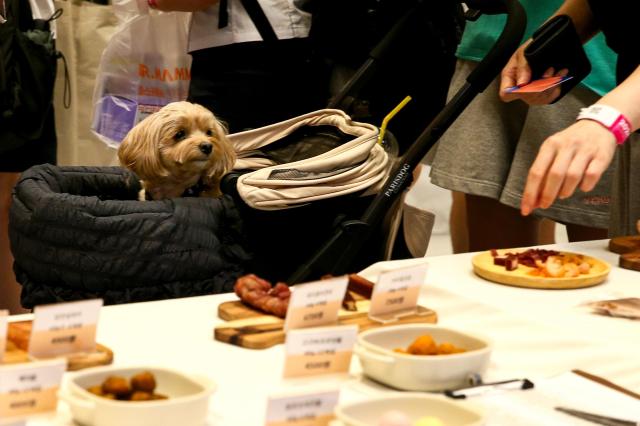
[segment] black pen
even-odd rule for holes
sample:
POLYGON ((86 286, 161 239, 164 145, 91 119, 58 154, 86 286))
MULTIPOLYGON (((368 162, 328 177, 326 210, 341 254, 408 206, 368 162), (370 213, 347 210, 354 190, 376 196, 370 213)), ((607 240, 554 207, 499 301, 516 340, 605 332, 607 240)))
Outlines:
POLYGON ((534 388, 534 383, 525 378, 526 379, 516 379, 482 384, 470 387, 454 390, 448 390, 443 393, 450 398, 459 399, 463 399, 469 397, 480 395, 490 392, 500 390, 524 390, 534 388))

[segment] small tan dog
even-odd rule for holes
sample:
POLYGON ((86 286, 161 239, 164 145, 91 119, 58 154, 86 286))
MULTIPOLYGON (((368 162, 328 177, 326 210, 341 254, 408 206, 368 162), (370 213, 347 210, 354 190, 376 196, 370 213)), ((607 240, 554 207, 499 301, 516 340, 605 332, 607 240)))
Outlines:
POLYGON ((232 169, 236 157, 232 146, 226 136, 226 130, 210 111, 200 105, 187 102, 175 102, 169 104, 140 122, 128 133, 118 150, 118 156, 121 164, 138 175, 142 182, 143 190, 140 195, 141 200, 146 199, 145 194, 154 200, 179 197, 186 195, 217 197, 221 195, 219 186, 220 180, 225 173, 232 169))

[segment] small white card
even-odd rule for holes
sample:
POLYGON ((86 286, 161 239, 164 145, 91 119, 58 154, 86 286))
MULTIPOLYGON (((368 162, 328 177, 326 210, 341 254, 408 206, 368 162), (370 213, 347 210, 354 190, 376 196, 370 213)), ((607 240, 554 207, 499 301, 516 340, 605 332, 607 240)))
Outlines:
POLYGON ((268 401, 265 426, 327 426, 334 419, 333 412, 339 400, 339 389, 333 390, 285 396, 270 397, 268 401))
POLYGON ((52 360, 8 365, 0 366, 0 419, 22 418, 26 416, 55 410, 57 406, 57 392, 66 368, 66 359, 60 358, 52 360))
POLYGON ((389 271, 380 274, 376 284, 374 285, 369 312, 369 317, 375 320, 407 312, 415 311, 419 295, 420 288, 424 282, 427 271, 427 264, 389 271))
POLYGON ((65 354, 88 352, 94 352, 96 347, 96 336, 99 313, 104 301, 100 299, 93 299, 84 301, 37 306, 34 311, 34 317, 29 344, 29 354, 34 357, 39 358, 53 357, 65 354))
POLYGON ((285 364, 283 374, 284 378, 304 377, 325 374, 346 374, 349 370, 354 345, 356 341, 358 329, 357 325, 340 326, 292 330, 287 333, 285 344, 285 364))
POLYGON ((293 286, 284 326, 285 332, 294 329, 331 325, 337 323, 338 315, 348 284, 348 276, 344 276, 336 278, 329 279, 293 286))
POLYGON ((7 324, 8 316, 8 310, 0 310, 0 363, 2 363, 6 349, 7 336, 8 322, 7 324))

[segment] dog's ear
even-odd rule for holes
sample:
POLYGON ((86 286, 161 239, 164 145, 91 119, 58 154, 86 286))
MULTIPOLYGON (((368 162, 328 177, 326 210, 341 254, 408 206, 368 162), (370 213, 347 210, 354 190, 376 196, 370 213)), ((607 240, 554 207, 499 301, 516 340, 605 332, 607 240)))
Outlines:
POLYGON ((233 169, 236 159, 236 154, 231 142, 227 137, 227 131, 223 124, 216 120, 214 124, 217 142, 214 145, 214 151, 215 161, 212 162, 212 167, 207 172, 207 177, 212 181, 219 181, 225 173, 233 169))
POLYGON ((153 115, 151 115, 143 120, 130 130, 118 149, 118 155, 121 165, 131 170, 144 180, 152 180, 164 177, 169 176, 169 171, 162 165, 159 153, 159 144, 161 136, 161 127, 153 115))

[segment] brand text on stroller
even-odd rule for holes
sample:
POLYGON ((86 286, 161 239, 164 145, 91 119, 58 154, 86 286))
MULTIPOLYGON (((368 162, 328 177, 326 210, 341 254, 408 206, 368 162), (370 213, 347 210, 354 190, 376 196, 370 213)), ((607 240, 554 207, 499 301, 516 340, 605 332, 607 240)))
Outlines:
POLYGON ((411 166, 405 163, 402 167, 397 173, 391 183, 385 191, 385 196, 389 197, 396 193, 401 189, 409 174, 408 171, 410 170, 411 166))

